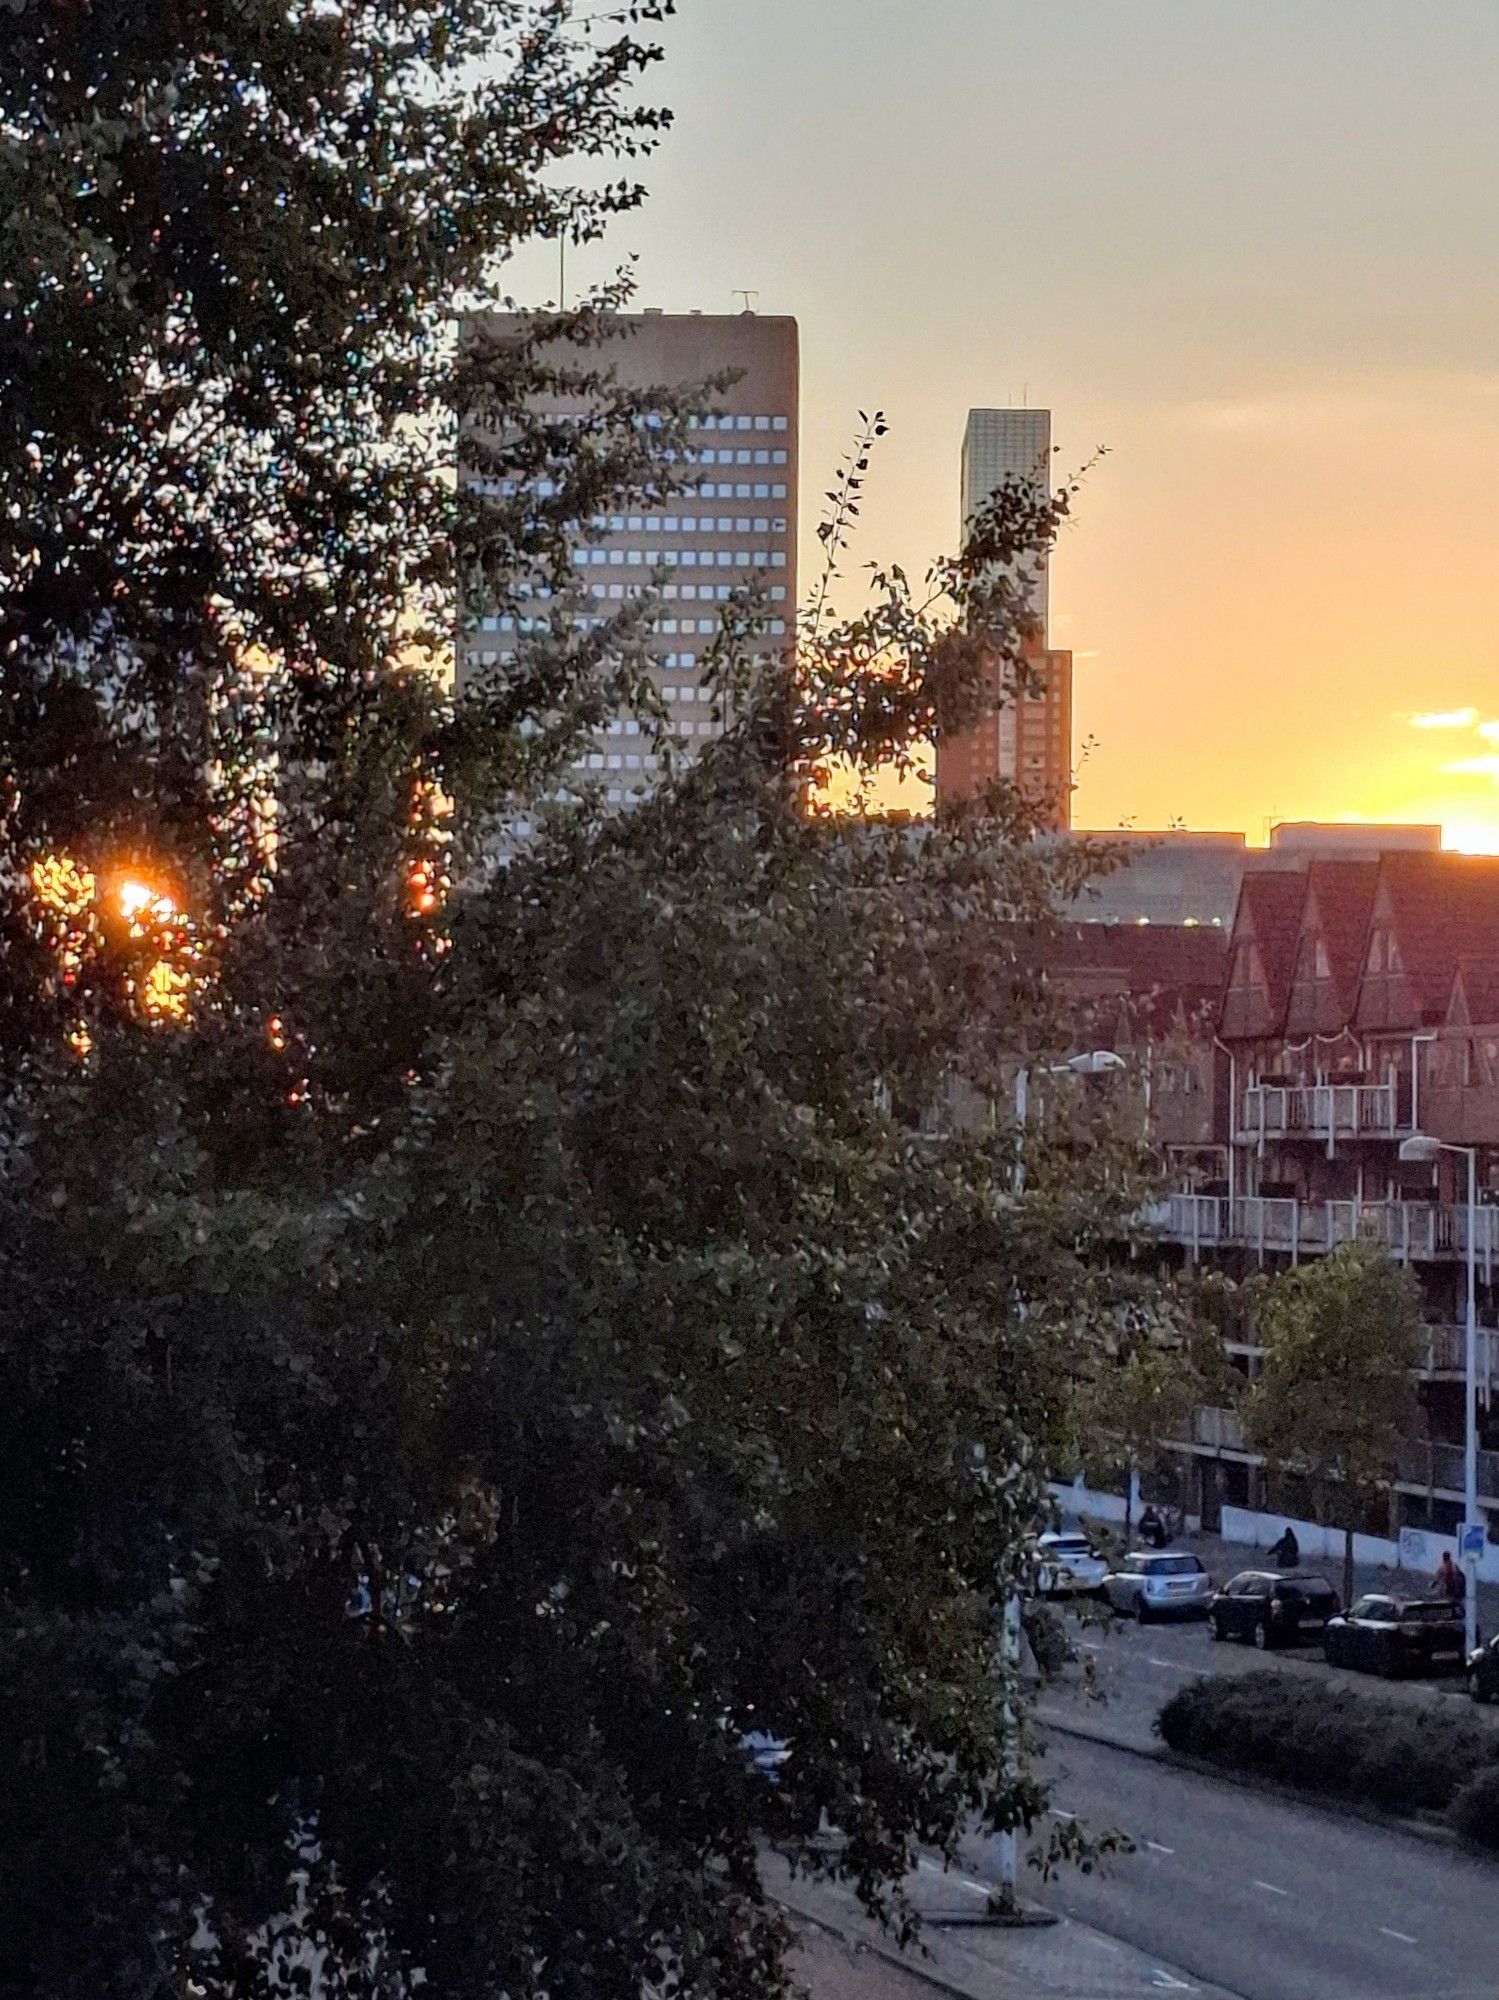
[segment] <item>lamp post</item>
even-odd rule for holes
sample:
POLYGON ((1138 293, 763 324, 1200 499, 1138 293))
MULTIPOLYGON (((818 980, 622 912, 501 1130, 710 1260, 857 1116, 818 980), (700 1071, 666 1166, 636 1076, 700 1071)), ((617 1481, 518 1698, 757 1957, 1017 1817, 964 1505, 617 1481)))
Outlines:
MULTIPOLYGON (((1018 1588, 1012 1587, 1006 1598, 1002 1630, 1003 1704, 1003 1748, 1002 1777, 1007 1790, 1012 1790, 1019 1777, 1018 1745, 1013 1691, 1020 1667, 1021 1602, 1018 1588)), ((1009 1923, 1021 1920, 1017 1898, 1018 1844, 1016 1831, 1008 1828, 997 1835, 998 1890, 990 1898, 991 1914, 1009 1923)), ((1025 1173, 1023 1141, 1029 1106, 1030 1067, 1023 1064, 1016 1072, 1014 1088, 1015 1157, 1012 1184, 1017 1197, 1025 1191, 1025 1173)), ((1115 1051, 1096 1049, 1044 1067, 1044 1074, 1088 1077, 1121 1071, 1127 1066, 1115 1051)), ((1023 1320, 1026 1312, 1024 1299, 1017 1299, 1017 1316, 1023 1320)))
MULTIPOLYGON (((1476 1247, 1477 1221, 1476 1176, 1476 1148, 1456 1145, 1416 1132, 1401 1143, 1398 1156, 1402 1163, 1435 1163, 1443 1151, 1464 1157, 1467 1163, 1465 1413, 1464 1515, 1466 1528, 1480 1522, 1477 1489, 1477 1428, 1476 1247)), ((1465 1648, 1470 1656, 1477 1648, 1477 1554, 1463 1547, 1463 1561, 1466 1574, 1465 1607, 1465 1648)))

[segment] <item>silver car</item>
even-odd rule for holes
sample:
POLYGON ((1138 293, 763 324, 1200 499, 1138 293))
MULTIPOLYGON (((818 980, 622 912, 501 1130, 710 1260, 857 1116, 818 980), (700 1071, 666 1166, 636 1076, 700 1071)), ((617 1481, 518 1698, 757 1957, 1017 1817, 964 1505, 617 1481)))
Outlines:
POLYGON ((1071 1530, 1054 1530, 1043 1533, 1038 1540, 1036 1550, 1035 1587, 1039 1595, 1047 1597, 1095 1594, 1103 1585, 1107 1572, 1107 1565, 1084 1532, 1071 1530))
POLYGON ((1106 1577, 1103 1587, 1105 1599, 1115 1611, 1145 1621, 1158 1616, 1179 1615, 1205 1616, 1213 1589, 1212 1580, 1196 1557, 1187 1553, 1138 1551, 1127 1555, 1119 1568, 1106 1577))

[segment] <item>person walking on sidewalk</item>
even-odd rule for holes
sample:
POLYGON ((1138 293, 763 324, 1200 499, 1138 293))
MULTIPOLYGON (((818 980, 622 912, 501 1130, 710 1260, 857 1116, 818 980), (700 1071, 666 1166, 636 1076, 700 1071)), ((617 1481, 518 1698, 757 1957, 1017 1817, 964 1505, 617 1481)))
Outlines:
POLYGON ((1289 1523, 1282 1535, 1271 1547, 1269 1551, 1280 1569, 1289 1571, 1299 1567, 1299 1544, 1289 1523))
POLYGON ((1461 1568, 1454 1563, 1450 1552, 1443 1550, 1435 1574, 1435 1580, 1439 1594, 1449 1602, 1462 1604, 1466 1594, 1466 1579, 1461 1568))

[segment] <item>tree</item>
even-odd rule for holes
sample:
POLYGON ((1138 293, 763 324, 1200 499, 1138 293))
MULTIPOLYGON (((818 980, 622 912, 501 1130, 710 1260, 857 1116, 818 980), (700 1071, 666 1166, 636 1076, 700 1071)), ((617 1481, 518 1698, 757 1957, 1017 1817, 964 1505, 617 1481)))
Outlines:
POLYGON ((525 234, 587 230, 635 191, 570 189, 554 164, 627 152, 656 128, 624 90, 648 55, 621 21, 592 41, 565 5, 486 0, 142 9, 83 2, 15 14, 0 32, 1 185, 19 258, 0 301, 6 1086, 1 1112, 0 1850, 11 1979, 58 2000, 259 1995, 314 1950, 331 1993, 683 1994, 753 2000, 783 1991, 782 1930, 759 1891, 756 1842, 768 1833, 885 1907, 916 1846, 1036 1813, 1037 1779, 1004 1782, 995 1629, 1043 1502, 1060 1378, 1118 1286, 1108 1255, 1142 1199, 1132 1157, 1084 1130, 1036 1143, 1020 1200, 1008 1127, 917 1132, 954 1070, 992 1098, 1020 1051, 1062 1050, 1034 962, 1004 937, 1043 921, 1079 857, 1034 848, 1022 805, 934 833, 806 811, 815 773, 842 758, 866 775, 972 700, 972 660, 1017 621, 1016 561, 1043 557, 1065 505, 1004 493, 923 593, 885 572, 867 617, 816 624, 796 661, 764 659, 753 599, 731 607, 709 676, 732 727, 628 816, 551 802, 533 847, 487 878, 476 868, 486 813, 545 804, 580 742, 639 686, 650 600, 580 644, 564 573, 568 522, 667 478, 685 411, 613 388, 603 313, 548 317, 503 351, 450 338, 447 316, 525 234), (509 670, 450 700, 422 664, 460 604, 557 589, 509 670), (534 413, 536 391, 583 379, 599 423, 563 428, 534 413), (780 1784, 761 1785, 739 1750, 751 1721, 791 1742, 780 1784), (811 1839, 826 1814, 847 1839, 831 1859, 811 1839), (129 867, 146 899, 101 887, 129 867))
POLYGON ((1419 1294, 1414 1278, 1376 1245, 1355 1243, 1341 1246, 1325 1259, 1300 1265, 1268 1285, 1259 1307, 1262 1366, 1243 1403, 1245 1433, 1276 1475, 1306 1481, 1318 1523, 1344 1529, 1344 1601, 1351 1600, 1354 1587, 1353 1539, 1397 1475, 1400 1446, 1418 1414, 1413 1371, 1419 1364, 1424 1336, 1419 1294))
POLYGON ((1146 1327, 1118 1351, 1095 1358, 1095 1369, 1080 1385, 1077 1397, 1076 1422, 1084 1463, 1122 1474, 1125 1492, 1125 1537, 1132 1534, 1134 1484, 1139 1472, 1157 1469, 1174 1455, 1172 1449, 1182 1439, 1194 1408, 1205 1398, 1187 1347, 1154 1327, 1146 1327))

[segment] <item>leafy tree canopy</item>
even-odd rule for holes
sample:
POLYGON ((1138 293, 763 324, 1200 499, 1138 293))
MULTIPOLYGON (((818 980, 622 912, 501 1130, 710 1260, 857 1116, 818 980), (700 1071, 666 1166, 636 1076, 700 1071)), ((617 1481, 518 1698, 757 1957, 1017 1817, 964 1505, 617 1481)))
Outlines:
POLYGON ((542 1995, 774 1995, 784 1943, 754 1866, 767 1833, 803 1854, 824 1815, 847 1837, 835 1860, 878 1905, 923 1840, 950 1851, 972 1811, 1009 1821, 1037 1806, 1034 1779, 1002 1784, 995 1620, 1040 1512, 1064 1358, 1121 1284, 1105 1255, 1142 1198, 1136 1155, 1081 1119, 1030 1149, 1023 1196, 1004 1118, 919 1126, 957 1072, 979 1105, 1004 1101, 1016 1055, 1066 1047, 1036 967, 1012 946, 1088 859, 1034 849, 1016 802, 943 831, 808 814, 807 789, 836 760, 870 772, 970 701, 979 646, 1004 642, 1064 506, 1006 492, 925 587, 882 573, 870 614, 815 622, 794 662, 756 649, 754 602, 732 608, 710 669, 726 734, 628 815, 556 802, 558 774, 621 699, 648 716, 645 601, 584 641, 572 626, 567 524, 671 479, 680 399, 620 392, 608 366, 609 302, 488 342, 495 263, 527 235, 590 232, 637 198, 632 182, 572 185, 570 163, 627 159, 661 123, 632 99, 650 7, 594 21, 529 0, 137 8, 82 0, 0 16, 0 466, 1 992, 8 1062, 1 1142, 0 1844, 10 1977, 48 1996, 262 1995, 316 1951, 329 1992, 542 1995), (434 674, 458 617, 506 596, 547 607, 508 670, 451 695, 434 674), (479 867, 495 822, 525 804, 540 830, 502 869, 479 867), (751 1774, 740 1737, 764 1725, 791 1744, 779 1785, 751 1774), (544 416, 547 389, 586 387, 598 419, 566 426, 544 416))

